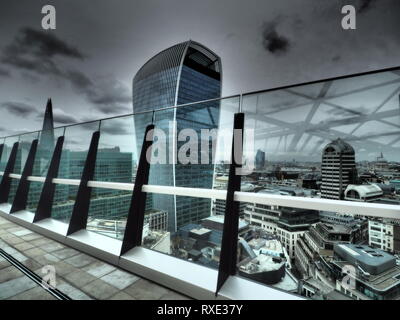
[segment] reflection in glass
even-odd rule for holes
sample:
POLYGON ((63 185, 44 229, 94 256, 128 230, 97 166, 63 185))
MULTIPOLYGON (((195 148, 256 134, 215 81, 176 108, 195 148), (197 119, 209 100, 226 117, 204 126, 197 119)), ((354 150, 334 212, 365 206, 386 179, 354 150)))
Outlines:
MULTIPOLYGON (((33 140, 37 139, 40 133, 36 132, 34 133, 24 134, 19 136, 19 142, 16 160, 12 173, 17 174, 22 174, 30 149, 33 140)), ((11 179, 10 194, 9 192, 8 203, 12 204, 17 190, 20 179, 11 179)))
MULTIPOLYGON (((58 137, 64 135, 64 128, 59 128, 57 129, 41 131, 39 137, 39 141, 35 158, 34 163, 32 175, 40 177, 46 177, 50 164, 54 150, 56 142, 58 137)), ((29 188, 27 204, 27 210, 35 212, 39 201, 43 186, 43 182, 29 182, 29 188)))
MULTIPOLYGON (((65 128, 64 141, 58 174, 58 178, 69 179, 76 179, 80 181, 87 155, 93 133, 99 129, 99 121, 71 126, 65 128)), ((69 222, 78 191, 78 186, 71 185, 57 184, 52 209, 52 218, 65 222, 69 222)))
MULTIPOLYGON (((245 131, 254 131, 254 141, 246 141, 245 133, 244 160, 254 164, 254 171, 241 179, 254 187, 253 192, 279 195, 399 205, 400 201, 399 183, 400 179, 400 110, 399 106, 400 76, 395 71, 373 74, 245 95, 243 99, 243 110, 245 114, 245 131)), ((248 204, 245 210, 245 219, 250 229, 239 241, 239 251, 238 274, 263 283, 318 299, 362 299, 366 298, 381 299, 393 298, 400 295, 400 280, 392 281, 392 275, 400 275, 394 254, 400 252, 395 235, 400 229, 400 220, 375 219, 358 216, 347 215, 330 212, 252 204, 248 204), (349 288, 342 284, 344 272, 341 268, 346 264, 355 267, 355 288, 349 288), (380 277, 388 283, 379 287, 375 280, 380 277), (372 271, 367 262, 380 266, 372 271), (353 257, 345 252, 354 252, 353 257)))
MULTIPOLYGON (((218 189, 227 189, 227 174, 225 169, 230 157, 230 150, 232 143, 233 117, 239 108, 239 97, 231 98, 179 107, 175 110, 174 108, 155 112, 155 126, 166 134, 155 137, 155 142, 157 146, 153 148, 152 160, 162 158, 159 146, 166 145, 166 155, 167 163, 152 163, 150 167, 150 179, 149 184, 195 188, 218 189), (175 140, 175 147, 171 146, 175 140)), ((225 209, 224 202, 195 197, 148 194, 146 209, 146 222, 143 243, 146 247, 207 266, 218 268, 225 209), (161 220, 168 223, 154 223, 161 220)))
MULTIPOLYGON (((95 169, 95 180, 100 181, 128 183, 134 183, 138 164, 138 155, 141 149, 142 141, 136 141, 135 136, 134 119, 145 127, 152 123, 153 112, 139 114, 134 116, 120 117, 101 121, 100 132, 100 137, 95 169)), ((121 239, 123 236, 132 196, 132 191, 117 190, 100 188, 92 188, 88 220, 88 230, 94 231, 110 237, 121 239)))

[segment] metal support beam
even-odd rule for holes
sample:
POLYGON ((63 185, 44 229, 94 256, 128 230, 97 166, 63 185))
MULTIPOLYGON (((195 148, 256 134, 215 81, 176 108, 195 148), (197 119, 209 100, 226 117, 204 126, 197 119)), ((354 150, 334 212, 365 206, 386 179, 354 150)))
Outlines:
POLYGON ((1 163, 1 159, 4 148, 4 144, 0 144, 0 161, 1 163))
POLYGON ((121 254, 122 255, 131 249, 142 244, 142 236, 144 220, 144 216, 146 207, 146 199, 147 193, 142 191, 142 186, 148 184, 150 164, 147 160, 146 153, 151 152, 151 148, 153 143, 154 127, 156 127, 152 124, 147 126, 144 137, 140 155, 136 178, 129 211, 122 245, 121 254))
POLYGON ((19 142, 15 142, 14 144, 7 163, 1 182, 0 187, 0 203, 6 203, 8 200, 11 184, 11 179, 8 175, 13 172, 17 156, 19 142))
POLYGON ((95 169, 97 154, 98 147, 100 135, 100 130, 93 133, 89 149, 87 155, 81 179, 72 213, 67 235, 69 235, 82 229, 86 228, 89 210, 91 193, 92 188, 88 186, 88 182, 94 178, 95 169))
POLYGON ((37 208, 35 214, 33 222, 37 222, 44 219, 51 217, 51 212, 56 186, 53 182, 52 182, 54 178, 57 178, 58 174, 61 157, 64 140, 64 136, 60 136, 57 140, 49 167, 39 200, 37 208))
POLYGON ((241 176, 237 171, 241 169, 242 165, 243 145, 244 113, 236 113, 234 119, 234 131, 232 145, 231 163, 230 165, 228 185, 225 207, 225 214, 220 257, 218 279, 216 291, 216 295, 230 275, 234 275, 236 272, 237 253, 238 231, 239 216, 240 204, 238 201, 234 201, 234 194, 236 191, 240 191, 241 183, 241 176))
POLYGON ((19 182, 10 212, 11 213, 26 209, 30 183, 27 179, 27 177, 32 175, 34 163, 35 158, 38 144, 38 138, 32 141, 28 156, 23 170, 21 178, 19 182))

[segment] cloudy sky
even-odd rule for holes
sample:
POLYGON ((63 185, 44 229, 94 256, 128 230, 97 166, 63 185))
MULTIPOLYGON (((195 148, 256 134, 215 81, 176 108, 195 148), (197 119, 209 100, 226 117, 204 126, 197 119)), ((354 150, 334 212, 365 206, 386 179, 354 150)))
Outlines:
POLYGON ((82 1, 2 0, 0 4, 0 136, 40 129, 46 100, 50 96, 53 100, 56 125, 61 125, 128 113, 132 112, 131 99, 131 82, 138 69, 152 56, 171 45, 191 39, 202 43, 221 56, 223 67, 223 96, 234 94, 400 65, 400 0, 394 0, 226 0, 204 0, 200 1, 184 0, 110 0, 82 1), (357 9, 357 30, 342 30, 341 25, 341 6, 352 3, 357 9), (53 4, 57 11, 57 30, 41 30, 41 7, 46 4, 53 4))

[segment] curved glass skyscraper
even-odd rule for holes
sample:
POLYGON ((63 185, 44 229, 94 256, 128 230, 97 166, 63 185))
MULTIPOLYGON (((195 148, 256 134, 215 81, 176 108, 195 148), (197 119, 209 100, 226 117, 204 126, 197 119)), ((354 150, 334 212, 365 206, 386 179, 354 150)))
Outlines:
MULTIPOLYGON (((209 49, 194 41, 187 41, 171 47, 161 52, 149 60, 137 73, 133 81, 133 109, 135 113, 221 97, 221 62, 219 57, 209 49)), ((171 121, 176 121, 176 132, 189 128, 193 129, 200 134, 200 130, 217 128, 219 119, 219 102, 214 101, 204 104, 190 106, 158 112, 155 116, 156 127, 163 130, 167 133, 167 152, 169 153, 173 150, 170 130, 171 121)), ((214 164, 190 164, 184 165, 172 162, 170 157, 167 165, 152 165, 150 172, 150 184, 190 187, 212 188, 214 164)), ((151 199, 153 208, 161 208, 168 211, 169 231, 175 232, 182 225, 199 222, 202 218, 210 216, 211 206, 210 200, 173 196, 153 195, 151 199)), ((145 124, 135 122, 137 142, 142 142, 145 124)), ((179 142, 176 143, 176 150, 185 142, 179 142)), ((176 140, 176 134, 172 137, 176 140)))

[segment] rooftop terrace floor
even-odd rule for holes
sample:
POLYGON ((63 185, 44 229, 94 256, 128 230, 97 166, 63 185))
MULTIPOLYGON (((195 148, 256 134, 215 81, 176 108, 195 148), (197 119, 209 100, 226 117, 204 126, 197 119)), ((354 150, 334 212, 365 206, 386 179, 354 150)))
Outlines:
MULTIPOLYGON (((41 277, 45 275, 42 268, 48 265, 54 266, 56 273, 56 289, 74 300, 182 300, 190 298, 135 275, 125 271, 38 234, 0 217, 0 248, 20 262, 26 267, 41 277)), ((5 259, 0 256, 0 299, 25 300, 52 300, 56 298, 25 275, 5 259)))

